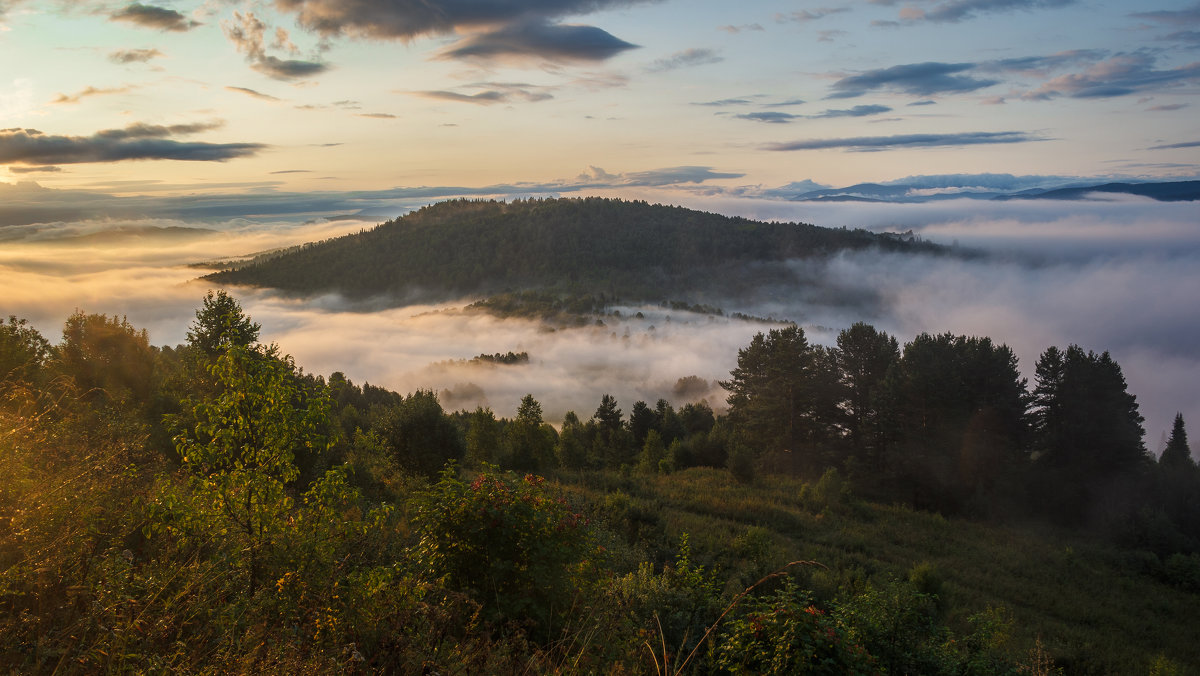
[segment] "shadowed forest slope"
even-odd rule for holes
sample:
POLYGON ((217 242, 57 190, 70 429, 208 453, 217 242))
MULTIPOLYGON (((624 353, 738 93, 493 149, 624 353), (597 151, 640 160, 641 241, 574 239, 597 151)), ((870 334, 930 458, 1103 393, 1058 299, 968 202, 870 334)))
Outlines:
POLYGON ((212 282, 276 288, 303 294, 337 292, 356 298, 389 295, 425 300, 441 300, 471 294, 535 289, 569 293, 603 293, 631 300, 663 300, 669 294, 718 294, 725 297, 747 294, 764 285, 779 282, 787 260, 827 256, 840 251, 876 248, 892 251, 940 252, 942 247, 898 236, 793 223, 767 223, 668 206, 599 198, 514 201, 453 201, 432 205, 366 231, 266 255, 206 276, 212 282))

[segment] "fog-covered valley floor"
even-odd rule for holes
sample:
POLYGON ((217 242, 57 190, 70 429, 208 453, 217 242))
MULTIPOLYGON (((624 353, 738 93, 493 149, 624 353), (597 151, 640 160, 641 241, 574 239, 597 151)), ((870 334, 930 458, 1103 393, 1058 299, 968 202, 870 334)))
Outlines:
MULTIPOLYGON (((987 251, 983 257, 846 254, 821 263, 794 262, 791 276, 755 299, 704 299, 726 311, 796 320, 815 343, 832 344, 838 330, 862 319, 907 341, 921 331, 987 335, 1014 348, 1030 380, 1037 357, 1047 346, 1075 343, 1097 351, 1108 350, 1120 364, 1146 418, 1146 445, 1156 453, 1176 411, 1200 421, 1200 205, 1124 198, 1081 202, 957 200, 913 205, 779 202, 695 197, 683 205, 731 215, 915 233, 929 240, 987 251)), ((472 298, 437 306, 395 306, 390 300, 351 307, 334 296, 300 300, 265 291, 231 290, 262 328, 262 339, 276 342, 310 373, 343 372, 355 382, 369 382, 405 392, 419 388, 438 389, 447 408, 490 406, 501 415, 512 415, 523 393, 533 393, 554 423, 569 409, 588 417, 604 392, 613 394, 626 412, 636 399, 681 402, 703 398, 719 409, 725 397, 715 382, 727 376, 741 346, 770 325, 653 307, 622 306, 601 325, 567 328, 460 311, 472 298), (478 354, 527 351, 529 363, 509 366, 466 362, 478 354)), ((180 344, 208 286, 191 263, 227 258, 352 232, 375 224, 354 221, 194 223, 161 219, 20 225, 0 227, 0 272, 4 280, 2 314, 28 318, 52 341, 57 341, 63 320, 75 310, 121 315, 149 331, 153 344, 180 344)))

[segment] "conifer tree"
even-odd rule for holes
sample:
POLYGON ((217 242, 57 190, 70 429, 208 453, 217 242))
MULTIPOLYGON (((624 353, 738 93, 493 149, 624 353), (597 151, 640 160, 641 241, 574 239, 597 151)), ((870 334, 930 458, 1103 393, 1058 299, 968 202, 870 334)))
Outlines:
POLYGON ((1177 413, 1168 442, 1159 460, 1161 466, 1170 468, 1195 467, 1196 463, 1192 458, 1188 442, 1182 413, 1177 413))

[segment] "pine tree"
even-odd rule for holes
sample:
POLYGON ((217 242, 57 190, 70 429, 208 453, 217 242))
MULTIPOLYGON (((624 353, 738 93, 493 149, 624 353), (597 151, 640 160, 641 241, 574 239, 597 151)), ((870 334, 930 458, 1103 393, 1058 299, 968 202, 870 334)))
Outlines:
POLYGON ((1186 432, 1182 413, 1177 413, 1169 439, 1159 461, 1161 466, 1170 468, 1195 467, 1197 463, 1192 459, 1190 449, 1188 445, 1186 432))

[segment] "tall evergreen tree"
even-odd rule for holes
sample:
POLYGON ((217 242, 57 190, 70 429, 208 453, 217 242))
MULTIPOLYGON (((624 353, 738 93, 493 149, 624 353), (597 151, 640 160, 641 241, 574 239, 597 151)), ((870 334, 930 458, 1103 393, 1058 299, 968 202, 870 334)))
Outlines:
POLYGON ((1196 463, 1191 456, 1191 451, 1189 447, 1182 413, 1177 413, 1174 421, 1172 430, 1166 446, 1159 460, 1161 466, 1170 468, 1195 467, 1196 463))
POLYGON ((889 368, 900 359, 899 347, 895 338, 865 323, 859 322, 838 333, 836 359, 846 390, 846 410, 851 443, 855 451, 870 453, 878 449, 877 402, 878 391, 889 368))
POLYGON ((1120 367, 1106 351, 1100 355, 1071 344, 1065 352, 1053 347, 1043 354, 1036 367, 1037 385, 1033 397, 1036 437, 1040 464, 1057 469, 1067 469, 1084 478, 1099 477, 1143 467, 1148 459, 1143 440, 1142 418, 1135 396, 1129 393, 1120 367))

